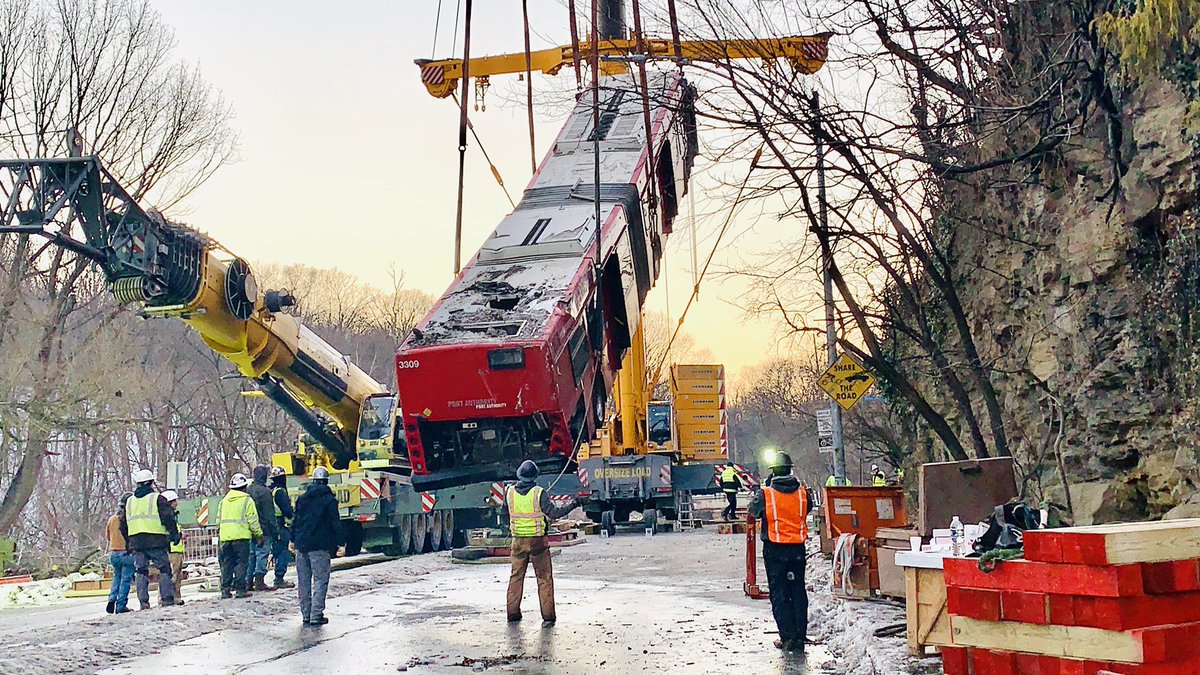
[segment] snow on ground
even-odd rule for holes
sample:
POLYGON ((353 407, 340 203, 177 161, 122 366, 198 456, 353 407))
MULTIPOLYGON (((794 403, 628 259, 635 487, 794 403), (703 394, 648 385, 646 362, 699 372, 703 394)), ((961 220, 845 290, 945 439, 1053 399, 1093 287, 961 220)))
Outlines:
MULTIPOLYGON (((126 615, 110 616, 103 613, 104 597, 96 598, 92 618, 71 619, 51 627, 43 626, 29 630, 0 630, 6 648, 0 670, 5 675, 94 672, 119 662, 153 653, 180 642, 217 631, 231 630, 285 618, 299 620, 294 591, 259 593, 248 599, 219 601, 216 593, 189 593, 185 590, 186 605, 132 612, 126 615)), ((413 584, 431 572, 449 567, 449 553, 440 553, 408 558, 336 573, 329 591, 330 598, 361 592, 387 584, 413 584)), ((138 603, 131 593, 131 607, 138 603)), ((152 602, 157 605, 157 596, 152 593, 152 602)))
POLYGON ((73 573, 64 577, 14 584, 0 585, 0 610, 22 607, 40 607, 58 604, 65 600, 65 592, 71 590, 75 581, 95 581, 101 579, 100 575, 92 573, 87 574, 73 573))
MULTIPOLYGON (((302 638, 309 658, 318 658, 318 649, 347 654, 359 653, 371 634, 369 622, 385 622, 375 629, 390 648, 370 655, 388 670, 398 667, 387 658, 400 658, 400 647, 430 641, 428 654, 418 651, 398 663, 411 667, 410 672, 460 672, 460 664, 516 672, 572 672, 568 663, 610 673, 623 662, 612 657, 633 647, 652 658, 661 650, 686 655, 680 660, 668 660, 664 671, 688 671, 693 658, 705 653, 740 653, 759 666, 754 672, 801 672, 846 675, 930 675, 941 672, 939 659, 910 659, 904 637, 875 638, 875 629, 904 621, 903 609, 886 603, 836 601, 830 590, 830 563, 818 554, 809 559, 810 639, 818 643, 807 660, 796 661, 770 648, 774 627, 768 602, 748 600, 740 592, 745 560, 745 538, 706 531, 662 535, 649 540, 633 534, 564 549, 555 562, 559 593, 559 633, 581 651, 576 654, 544 642, 520 643, 521 662, 478 661, 514 639, 501 617, 506 569, 454 566, 446 553, 421 555, 335 572, 330 597, 346 599, 335 605, 333 628, 345 629, 345 635, 327 631, 324 638, 302 638), (480 645, 459 645, 444 632, 471 633, 480 645), (611 601, 640 595, 646 600, 619 607, 611 601), (425 623, 443 632, 421 633, 425 623), (655 595, 654 589, 670 589, 666 595, 655 595)), ((187 605, 110 617, 102 612, 104 597, 54 608, 37 607, 0 610, 0 638, 6 646, 0 669, 5 675, 92 672, 119 665, 121 671, 182 662, 201 645, 244 644, 245 656, 268 665, 288 657, 298 622, 294 592, 259 593, 247 600, 221 600, 188 587, 187 605), (282 639, 253 641, 278 632, 282 639)), ((241 672, 209 660, 206 672, 241 672)), ((529 579, 526 602, 532 602, 533 579, 529 579)))
POLYGON ((806 580, 810 590, 809 639, 824 643, 837 658, 832 671, 841 675, 930 675, 942 672, 940 657, 916 659, 908 655, 905 634, 893 637, 876 637, 874 631, 882 627, 905 622, 905 612, 901 607, 875 601, 845 601, 834 598, 831 590, 832 564, 819 555, 810 557, 806 580))

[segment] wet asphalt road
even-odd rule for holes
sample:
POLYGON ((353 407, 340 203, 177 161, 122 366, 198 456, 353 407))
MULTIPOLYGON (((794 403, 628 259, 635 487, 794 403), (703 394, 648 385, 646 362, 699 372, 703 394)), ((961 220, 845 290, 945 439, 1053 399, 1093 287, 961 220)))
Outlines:
MULTIPOLYGON (((774 628, 767 601, 752 601, 742 596, 739 579, 729 577, 731 562, 711 571, 679 568, 672 564, 671 550, 705 543, 701 536, 675 534, 638 540, 596 540, 566 549, 555 558, 558 623, 544 626, 537 617, 535 579, 527 579, 523 622, 510 624, 504 621, 504 590, 508 574, 508 565, 458 565, 417 578, 330 600, 327 613, 332 623, 320 628, 302 628, 298 613, 274 616, 253 628, 209 633, 102 672, 113 674, 156 672, 189 673, 371 672, 450 673, 479 672, 630 673, 648 669, 659 672, 819 673, 830 659, 821 646, 810 646, 808 656, 783 656, 771 646, 774 628), (625 548, 648 554, 644 557, 619 557, 625 548)), ((204 613, 213 603, 195 604, 195 612, 204 613)))

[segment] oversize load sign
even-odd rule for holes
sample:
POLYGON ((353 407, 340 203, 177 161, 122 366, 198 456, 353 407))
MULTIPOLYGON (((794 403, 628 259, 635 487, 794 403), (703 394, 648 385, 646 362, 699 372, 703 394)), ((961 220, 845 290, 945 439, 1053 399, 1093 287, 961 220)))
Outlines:
POLYGON ((821 376, 817 381, 817 385, 824 391, 833 398, 840 407, 847 411, 853 408, 858 402, 875 383, 877 379, 867 371, 865 367, 848 354, 842 353, 836 360, 821 376))

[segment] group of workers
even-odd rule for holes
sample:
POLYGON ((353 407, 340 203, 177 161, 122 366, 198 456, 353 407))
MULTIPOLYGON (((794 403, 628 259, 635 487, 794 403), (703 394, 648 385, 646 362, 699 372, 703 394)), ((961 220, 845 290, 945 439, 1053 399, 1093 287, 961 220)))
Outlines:
MULTIPOLYGON (((875 487, 903 484, 904 478, 904 472, 902 468, 897 468, 894 477, 894 481, 889 481, 887 474, 878 464, 872 464, 870 473, 871 477, 871 485, 875 487)), ((845 486, 853 486, 853 483, 846 477, 838 478, 831 474, 827 479, 825 485, 826 487, 845 486)))
MULTIPOLYGON (((234 473, 218 510, 218 532, 221 599, 249 597, 253 591, 272 591, 283 588, 296 588, 303 624, 315 626, 329 623, 324 613, 331 563, 343 541, 337 501, 328 485, 329 471, 323 467, 316 468, 305 490, 292 505, 283 467, 256 466, 249 481, 243 473, 234 473), (284 579, 294 552, 298 584, 284 579), (274 585, 265 584, 271 558, 274 562, 274 585)), ((115 614, 128 612, 128 596, 134 579, 140 610, 151 609, 149 592, 151 564, 158 570, 159 606, 183 605, 181 597, 185 543, 178 522, 178 495, 172 490, 156 491, 154 472, 143 468, 134 473, 135 490, 122 496, 105 529, 114 573, 106 611, 115 614)))
MULTIPOLYGON (((329 473, 323 466, 315 469, 304 492, 292 506, 283 469, 257 466, 251 482, 241 472, 233 475, 220 505, 218 530, 221 598, 248 597, 252 592, 294 587, 284 578, 292 551, 296 554, 298 598, 304 625, 328 624, 324 611, 331 563, 342 541, 337 501, 328 485, 329 473), (274 587, 265 585, 269 557, 274 557, 274 587)), ((808 531, 807 518, 815 502, 813 494, 793 474, 793 463, 788 453, 778 452, 769 463, 770 476, 752 495, 747 512, 759 521, 773 614, 779 634, 775 647, 792 653, 805 651, 808 601, 805 583, 808 531)), ((140 469, 134 476, 135 492, 123 496, 107 527, 114 577, 107 607, 109 613, 127 613, 127 598, 134 576, 141 609, 149 609, 149 566, 154 565, 159 571, 160 605, 183 604, 178 592, 184 549, 177 516, 177 495, 172 491, 156 492, 153 472, 140 469)), ((518 482, 506 489, 504 501, 509 522, 511 570, 507 594, 507 621, 514 622, 522 619, 521 604, 527 568, 532 564, 537 582, 541 619, 549 624, 556 621, 552 564, 548 535, 550 521, 571 511, 577 505, 573 498, 566 504, 555 504, 536 482, 540 471, 535 463, 526 460, 517 471, 518 482)), ((730 502, 724 512, 726 520, 733 518, 741 479, 731 464, 722 473, 720 483, 730 502)))

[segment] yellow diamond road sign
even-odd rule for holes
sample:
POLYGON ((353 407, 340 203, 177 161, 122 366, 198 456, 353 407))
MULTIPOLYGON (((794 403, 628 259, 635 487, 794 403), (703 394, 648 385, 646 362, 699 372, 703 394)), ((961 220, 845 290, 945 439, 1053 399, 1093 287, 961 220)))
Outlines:
POLYGON ((817 381, 817 386, 831 396, 840 407, 847 411, 854 407, 857 403, 876 382, 876 378, 858 361, 846 353, 842 353, 836 360, 820 377, 817 381))

